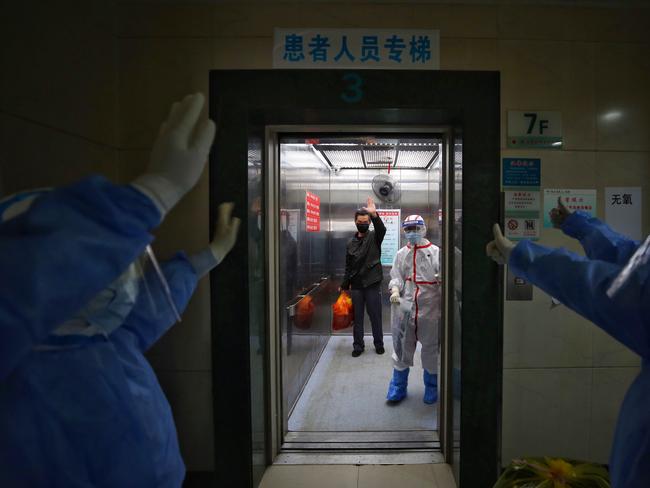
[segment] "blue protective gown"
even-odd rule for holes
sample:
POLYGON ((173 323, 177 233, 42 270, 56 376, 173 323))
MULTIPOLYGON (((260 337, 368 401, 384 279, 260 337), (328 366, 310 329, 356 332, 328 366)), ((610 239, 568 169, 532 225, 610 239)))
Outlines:
POLYGON ((620 411, 610 458, 610 474, 613 488, 650 488, 650 270, 645 266, 637 267, 623 290, 610 299, 605 292, 640 244, 614 232, 605 224, 583 212, 576 212, 565 220, 562 229, 567 235, 579 239, 588 257, 577 255, 563 248, 553 249, 527 241, 520 241, 511 253, 509 264, 513 273, 528 280, 601 328, 610 335, 642 357, 641 372, 629 388, 620 411))
MULTIPOLYGON (((171 411, 153 371, 143 354, 175 321, 161 286, 149 286, 148 293, 141 293, 123 326, 108 336, 55 336, 50 333, 123 272, 143 251, 152 238, 149 231, 160 222, 160 214, 151 201, 134 188, 113 185, 101 177, 93 177, 72 186, 55 190, 38 198, 27 212, 0 225, 0 487, 180 487, 185 473, 171 411)), ((183 311, 196 285, 197 275, 183 254, 162 265, 178 310, 183 311)))

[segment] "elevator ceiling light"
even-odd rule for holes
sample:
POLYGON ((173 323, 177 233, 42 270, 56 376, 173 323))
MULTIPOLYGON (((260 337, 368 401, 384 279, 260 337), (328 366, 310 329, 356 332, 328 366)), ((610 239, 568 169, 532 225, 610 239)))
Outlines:
POLYGON ((332 170, 337 171, 341 169, 388 169, 415 169, 426 170, 431 169, 435 161, 439 159, 442 147, 442 140, 435 136, 424 137, 417 134, 410 134, 398 137, 388 137, 364 134, 359 135, 330 135, 307 139, 303 137, 287 137, 280 143, 282 159, 295 165, 302 167, 307 157, 316 158, 332 170))
POLYGON ((314 145, 314 149, 320 152, 331 168, 350 169, 386 168, 390 165, 392 169, 429 169, 439 154, 439 145, 431 143, 399 143, 394 145, 380 144, 360 144, 353 148, 348 145, 314 145))
POLYGON ((356 143, 344 143, 340 142, 342 143, 320 143, 317 145, 322 146, 358 146, 358 144, 356 143))
POLYGON ((374 144, 370 146, 362 146, 361 149, 363 152, 363 157, 367 168, 387 168, 390 164, 393 168, 397 153, 396 145, 384 145, 374 144))
POLYGON ((396 168, 409 169, 429 169, 436 160, 439 153, 438 147, 432 145, 428 147, 424 146, 408 147, 399 148, 396 168))
POLYGON ((321 153, 333 169, 337 167, 341 169, 352 169, 365 168, 362 152, 356 149, 332 147, 323 149, 316 147, 321 153))

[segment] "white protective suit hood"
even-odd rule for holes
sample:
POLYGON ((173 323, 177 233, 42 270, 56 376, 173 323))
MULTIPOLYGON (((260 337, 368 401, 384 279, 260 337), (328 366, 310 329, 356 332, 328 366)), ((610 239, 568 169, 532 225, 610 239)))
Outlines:
POLYGON ((412 245, 418 245, 422 243, 426 235, 426 225, 423 218, 419 215, 410 215, 403 221, 402 225, 407 241, 412 245))

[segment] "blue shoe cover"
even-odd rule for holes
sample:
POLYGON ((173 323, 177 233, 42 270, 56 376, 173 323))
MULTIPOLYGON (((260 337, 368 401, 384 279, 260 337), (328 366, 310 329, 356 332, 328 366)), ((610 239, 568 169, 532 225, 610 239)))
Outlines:
POLYGON ((393 370, 393 376, 388 388, 387 399, 390 402, 398 402, 404 399, 407 395, 407 389, 409 369, 408 367, 407 369, 400 371, 396 369, 393 370))
POLYGON ((438 392, 437 388, 438 384, 438 379, 437 374, 431 374, 424 370, 423 377, 425 387, 425 391, 423 399, 424 403, 429 404, 435 403, 438 399, 438 392))

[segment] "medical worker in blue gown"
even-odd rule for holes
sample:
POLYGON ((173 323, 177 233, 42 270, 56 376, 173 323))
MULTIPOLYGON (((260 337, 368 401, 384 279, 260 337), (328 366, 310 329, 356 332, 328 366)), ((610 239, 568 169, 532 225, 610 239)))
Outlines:
POLYGON ((554 249, 525 240, 515 244, 503 237, 498 225, 494 226, 494 240, 487 245, 487 254, 500 264, 508 263, 513 273, 528 280, 570 308, 593 322, 643 358, 641 372, 629 388, 621 407, 610 457, 610 474, 613 488, 650 488, 650 236, 642 245, 615 232, 602 222, 580 211, 571 214, 559 201, 558 207, 551 212, 551 220, 566 234, 579 240, 585 250, 586 258, 562 248, 554 249))
POLYGON ((221 205, 215 238, 206 250, 191 258, 181 253, 162 265, 162 274, 135 266, 153 239, 151 233, 177 201, 198 182, 216 131, 212 121, 198 122, 205 98, 197 93, 174 105, 155 142, 147 172, 128 185, 116 185, 97 175, 72 185, 47 191, 25 192, 0 201, 0 487, 181 487, 185 473, 170 407, 144 354, 172 325, 192 295, 198 279, 219 263, 234 245, 239 221, 231 217, 232 204, 221 205))

